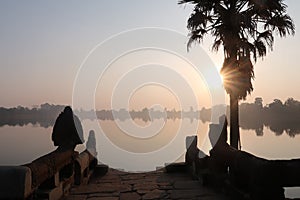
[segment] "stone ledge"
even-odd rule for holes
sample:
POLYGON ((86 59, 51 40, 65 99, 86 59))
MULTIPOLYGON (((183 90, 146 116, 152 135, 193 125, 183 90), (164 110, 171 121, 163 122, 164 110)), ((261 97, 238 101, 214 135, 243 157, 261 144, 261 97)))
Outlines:
POLYGON ((0 185, 0 195, 1 199, 23 199, 28 197, 31 193, 32 180, 30 168, 23 166, 0 166, 0 178, 1 176, 0 185))

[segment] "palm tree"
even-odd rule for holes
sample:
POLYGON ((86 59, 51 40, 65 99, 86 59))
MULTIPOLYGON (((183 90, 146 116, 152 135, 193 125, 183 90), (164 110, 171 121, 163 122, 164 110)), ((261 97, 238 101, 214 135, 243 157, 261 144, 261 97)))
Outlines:
POLYGON ((200 43, 207 34, 213 35, 214 39, 212 50, 218 51, 220 46, 223 45, 224 57, 224 62, 221 71, 224 81, 224 86, 226 91, 230 97, 230 143, 232 147, 239 148, 239 126, 238 101, 244 98, 253 91, 252 80, 254 78, 253 61, 256 62, 258 57, 262 57, 266 56, 267 48, 272 49, 274 41, 274 33, 282 37, 295 33, 295 27, 293 21, 287 13, 287 5, 281 0, 179 0, 178 4, 184 4, 189 3, 194 5, 193 11, 189 18, 187 27, 190 31, 189 36, 188 49, 193 42, 200 43))

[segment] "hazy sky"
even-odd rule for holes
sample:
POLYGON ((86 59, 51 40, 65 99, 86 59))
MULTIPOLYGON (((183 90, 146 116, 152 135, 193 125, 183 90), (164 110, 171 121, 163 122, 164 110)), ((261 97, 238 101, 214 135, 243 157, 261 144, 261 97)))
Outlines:
MULTIPOLYGON (((26 1, 2 0, 0 4, 0 93, 0 105, 9 107, 20 105, 29 106, 48 102, 56 104, 72 104, 72 98, 73 84, 80 65, 92 48, 112 35, 135 28, 148 27, 158 27, 176 30, 181 33, 187 35, 186 22, 191 10, 190 7, 178 6, 176 0, 134 0, 126 1, 122 0, 57 1, 37 1, 30 0, 26 1)), ((294 0, 287 0, 288 10, 296 25, 296 35, 282 39, 276 38, 274 51, 268 54, 266 58, 255 65, 255 72, 254 91, 247 101, 251 101, 258 96, 263 97, 265 103, 269 103, 275 98, 285 99, 290 96, 300 100, 300 94, 299 90, 300 82, 298 65, 300 38, 297 25, 300 24, 300 1, 294 0)), ((222 65, 222 54, 208 53, 218 66, 222 65)), ((209 50, 212 38, 207 38, 202 48, 209 50)), ((97 102, 102 101, 97 98, 97 102)), ((104 106, 99 103, 99 107, 104 106)))

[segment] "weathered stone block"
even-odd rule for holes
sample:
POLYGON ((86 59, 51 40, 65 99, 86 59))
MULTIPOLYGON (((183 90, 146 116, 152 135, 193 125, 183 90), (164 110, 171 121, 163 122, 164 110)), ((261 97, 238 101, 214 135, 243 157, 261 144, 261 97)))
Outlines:
POLYGON ((101 176, 105 175, 108 171, 109 167, 108 166, 103 164, 100 164, 96 166, 94 170, 94 176, 98 177, 96 176, 101 176))
POLYGON ((41 198, 45 199, 52 200, 57 200, 61 199, 64 195, 63 191, 63 187, 62 184, 59 184, 59 186, 52 189, 38 189, 37 192, 38 199, 43 199, 41 198))
POLYGON ((23 199, 27 197, 31 194, 31 189, 32 183, 31 172, 30 168, 23 166, 0 166, 0 195, 1 199, 23 199))
POLYGON ((181 163, 174 163, 166 165, 165 169, 167 173, 171 173, 182 172, 186 172, 187 170, 187 165, 183 162, 181 163))

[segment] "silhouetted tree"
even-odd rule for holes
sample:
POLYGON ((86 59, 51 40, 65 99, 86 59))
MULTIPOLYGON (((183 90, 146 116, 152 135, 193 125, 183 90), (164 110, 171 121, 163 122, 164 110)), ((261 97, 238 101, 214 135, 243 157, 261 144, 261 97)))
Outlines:
POLYGON ((261 97, 257 97, 256 99, 255 97, 255 101, 254 104, 257 105, 261 110, 263 107, 263 99, 261 97))
POLYGON ((190 38, 188 43, 188 47, 194 42, 201 42, 206 34, 210 34, 214 37, 213 50, 218 51, 221 44, 224 49, 224 62, 221 71, 224 78, 224 86, 227 92, 230 96, 230 145, 238 149, 239 135, 238 100, 245 99, 247 95, 253 91, 252 80, 254 76, 253 66, 252 62, 257 60, 258 57, 265 57, 268 47, 272 50, 274 40, 273 33, 278 33, 280 37, 286 36, 288 34, 294 34, 295 30, 294 23, 286 11, 287 6, 283 2, 283 0, 179 0, 179 4, 190 3, 194 5, 194 9, 188 20, 187 26, 190 31, 190 38))
POLYGON ((273 116, 274 115, 278 115, 283 114, 284 110, 284 106, 281 100, 277 99, 274 99, 273 102, 268 105, 269 108, 273 116))

